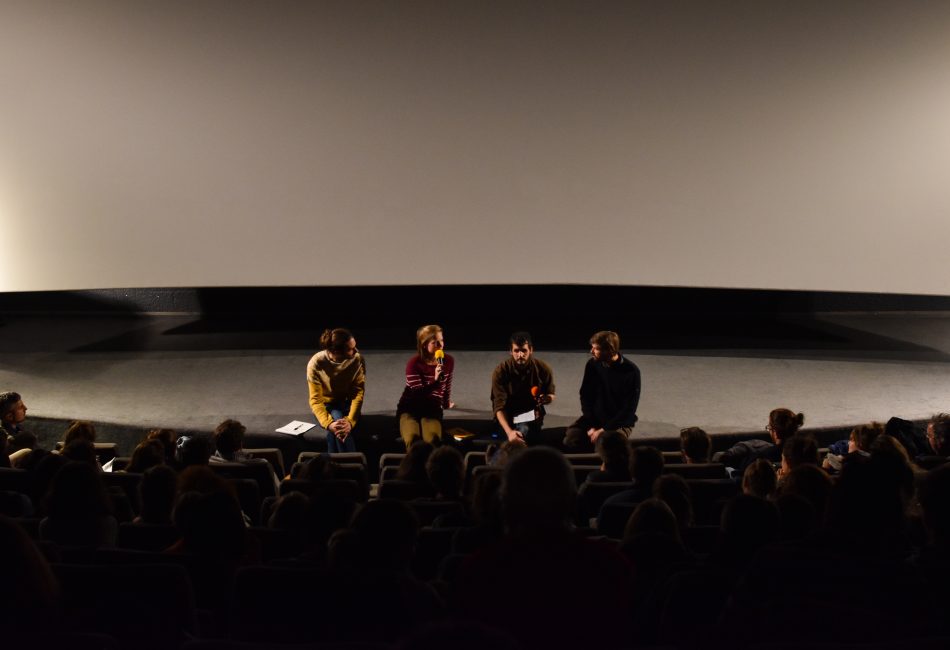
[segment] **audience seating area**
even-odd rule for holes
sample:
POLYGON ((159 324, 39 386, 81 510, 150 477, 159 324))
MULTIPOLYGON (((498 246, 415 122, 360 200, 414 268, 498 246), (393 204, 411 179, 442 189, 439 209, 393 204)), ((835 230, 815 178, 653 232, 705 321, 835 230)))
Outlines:
MULTIPOLYGON (((458 473, 457 494, 447 494, 430 463, 413 469, 405 452, 325 454, 308 450, 286 461, 278 448, 245 449, 247 457, 267 459, 267 463, 217 462, 198 469, 178 467, 177 509, 161 521, 147 521, 146 473, 125 473, 129 460, 108 443, 95 444, 99 463, 112 461, 113 472, 98 472, 108 507, 93 517, 99 542, 72 546, 47 537, 45 521, 56 519, 52 495, 56 477, 43 475, 42 462, 27 469, 0 468, 0 523, 26 540, 22 548, 3 546, 8 558, 27 563, 34 548, 52 572, 54 604, 38 599, 31 612, 58 621, 49 630, 16 628, 12 638, 73 648, 313 648, 560 647, 557 641, 520 637, 517 617, 543 617, 545 599, 599 599, 598 586, 610 577, 591 569, 577 577, 566 558, 546 568, 554 577, 562 571, 574 592, 537 593, 538 603, 506 603, 506 583, 498 583, 497 601, 478 614, 462 604, 479 558, 505 542, 506 495, 500 488, 519 454, 502 467, 483 449, 462 448, 450 461, 458 473), (237 524, 223 514, 228 502, 242 515, 237 524), (187 471, 194 488, 180 491, 187 471), (201 510, 222 495, 218 510, 201 510), (485 617, 505 631, 490 630, 485 617), (276 490, 270 469, 281 479, 276 490)), ((587 481, 603 465, 598 453, 561 453, 574 482, 571 541, 618 558, 629 568, 629 607, 620 626, 627 634, 619 647, 845 648, 948 647, 950 622, 944 614, 950 602, 950 521, 935 523, 921 509, 921 489, 944 490, 945 457, 928 454, 914 460, 882 448, 855 459, 841 472, 781 470, 776 492, 756 496, 720 462, 686 462, 674 440, 634 439, 631 448, 657 447, 663 458, 662 474, 685 486, 686 508, 658 496, 657 488, 631 481, 587 481), (633 493, 640 495, 623 502, 612 498, 633 493)), ((540 557, 561 543, 561 532, 549 529, 531 540, 540 557)), ((594 630, 617 621, 550 619, 548 625, 594 630)), ((823 457, 842 429, 799 433, 815 437, 823 457)), ((719 451, 742 439, 764 439, 760 434, 712 440, 719 451)), ((6 598, 16 606, 19 590, 6 598)), ((532 586, 511 585, 520 594, 532 586)), ((542 499, 548 484, 537 485, 542 499)), ((950 507, 937 512, 950 519, 950 507)))

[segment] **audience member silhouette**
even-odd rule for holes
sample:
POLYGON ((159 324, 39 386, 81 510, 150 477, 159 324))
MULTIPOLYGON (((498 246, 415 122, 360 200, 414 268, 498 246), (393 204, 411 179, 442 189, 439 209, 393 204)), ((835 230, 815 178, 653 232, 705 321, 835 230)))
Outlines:
POLYGON ((601 461, 600 469, 589 473, 585 479, 589 482, 626 482, 631 481, 630 459, 631 450, 627 436, 617 431, 608 430, 599 436, 595 445, 595 450, 601 461))
POLYGON ((576 493, 573 471, 562 455, 551 448, 535 447, 520 453, 506 468, 502 486, 502 504, 507 533, 505 540, 474 555, 461 567, 454 589, 456 614, 502 630, 512 635, 526 648, 622 647, 631 644, 631 631, 627 622, 632 608, 632 577, 628 563, 610 546, 584 538, 572 530, 576 493), (500 597, 516 610, 518 615, 507 615, 485 604, 497 602, 500 597))
POLYGON ((708 463, 710 459, 712 444, 709 434, 699 427, 690 427, 680 430, 680 449, 684 462, 689 464, 700 463, 708 463))
POLYGON ((143 473, 150 468, 165 463, 165 449, 162 443, 158 440, 145 440, 137 445, 133 451, 129 462, 125 469, 126 472, 133 473, 143 473))
POLYGON ((135 520, 136 523, 157 524, 167 525, 172 523, 172 514, 177 494, 177 476, 175 471, 164 463, 146 469, 139 485, 141 508, 139 515, 135 520))
POLYGON ((804 414, 796 413, 786 408, 778 408, 771 411, 766 429, 771 438, 771 442, 754 439, 741 441, 726 451, 715 454, 712 459, 740 472, 744 472, 745 468, 759 458, 764 458, 770 462, 777 464, 781 461, 782 449, 786 440, 795 435, 804 423, 804 414))
POLYGON ((760 458, 747 466, 743 474, 742 481, 742 489, 743 493, 767 499, 773 497, 777 489, 777 474, 772 464, 764 458, 760 458))
POLYGON ((106 547, 114 546, 119 525, 113 514, 113 507, 99 470, 89 462, 67 461, 53 477, 46 500, 46 516, 40 523, 40 537, 63 546, 106 547))
POLYGON ((397 480, 409 481, 414 483, 428 485, 429 481, 426 467, 429 457, 433 452, 435 448, 432 444, 420 440, 413 443, 409 448, 400 463, 396 476, 397 480))
POLYGON ((62 442, 64 448, 74 441, 81 439, 89 441, 91 443, 95 443, 96 439, 96 431, 94 425, 87 421, 72 421, 66 430, 62 442))
POLYGON ((3 559, 4 566, 0 582, 3 586, 4 602, 0 610, 0 627, 3 631, 5 643, 14 643, 13 647, 30 647, 26 643, 39 647, 43 631, 57 627, 61 609, 61 594, 59 585, 51 568, 43 554, 17 522, 0 515, 0 555, 3 559))
POLYGON ((151 429, 146 436, 146 440, 155 440, 161 443, 164 451, 165 460, 165 464, 176 468, 176 457, 178 436, 176 431, 167 428, 151 429))

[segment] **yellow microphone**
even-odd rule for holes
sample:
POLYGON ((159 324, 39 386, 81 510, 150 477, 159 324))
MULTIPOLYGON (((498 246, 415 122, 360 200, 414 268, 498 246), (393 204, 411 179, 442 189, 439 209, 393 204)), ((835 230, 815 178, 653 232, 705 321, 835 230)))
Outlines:
POLYGON ((444 365, 445 352, 441 349, 437 349, 434 354, 434 358, 439 365, 444 365))

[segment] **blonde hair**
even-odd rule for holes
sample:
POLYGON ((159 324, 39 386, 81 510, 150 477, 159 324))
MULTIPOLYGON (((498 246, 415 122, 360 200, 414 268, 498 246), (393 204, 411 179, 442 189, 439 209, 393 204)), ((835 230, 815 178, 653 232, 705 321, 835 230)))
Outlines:
POLYGON ((429 356, 426 351, 426 346, 435 336, 443 331, 439 325, 431 324, 429 325, 425 325, 419 328, 416 333, 418 354, 423 360, 428 360, 429 356))

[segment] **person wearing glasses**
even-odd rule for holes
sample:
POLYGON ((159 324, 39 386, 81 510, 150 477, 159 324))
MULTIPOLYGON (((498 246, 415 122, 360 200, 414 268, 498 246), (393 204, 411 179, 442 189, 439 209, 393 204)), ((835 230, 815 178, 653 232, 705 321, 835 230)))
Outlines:
POLYGON ((771 437, 771 442, 756 439, 741 441, 726 451, 717 453, 713 457, 713 462, 719 462, 736 471, 736 475, 741 476, 747 467, 761 457, 774 465, 782 462, 782 452, 785 442, 798 433, 804 422, 804 414, 796 413, 786 408, 778 408, 771 411, 765 430, 771 437))
POLYGON ((326 329, 320 337, 321 351, 312 356, 307 367, 307 376, 311 409, 326 438, 328 453, 352 452, 357 450, 353 431, 358 422, 365 393, 365 363, 359 352, 353 334, 344 328, 326 329))

